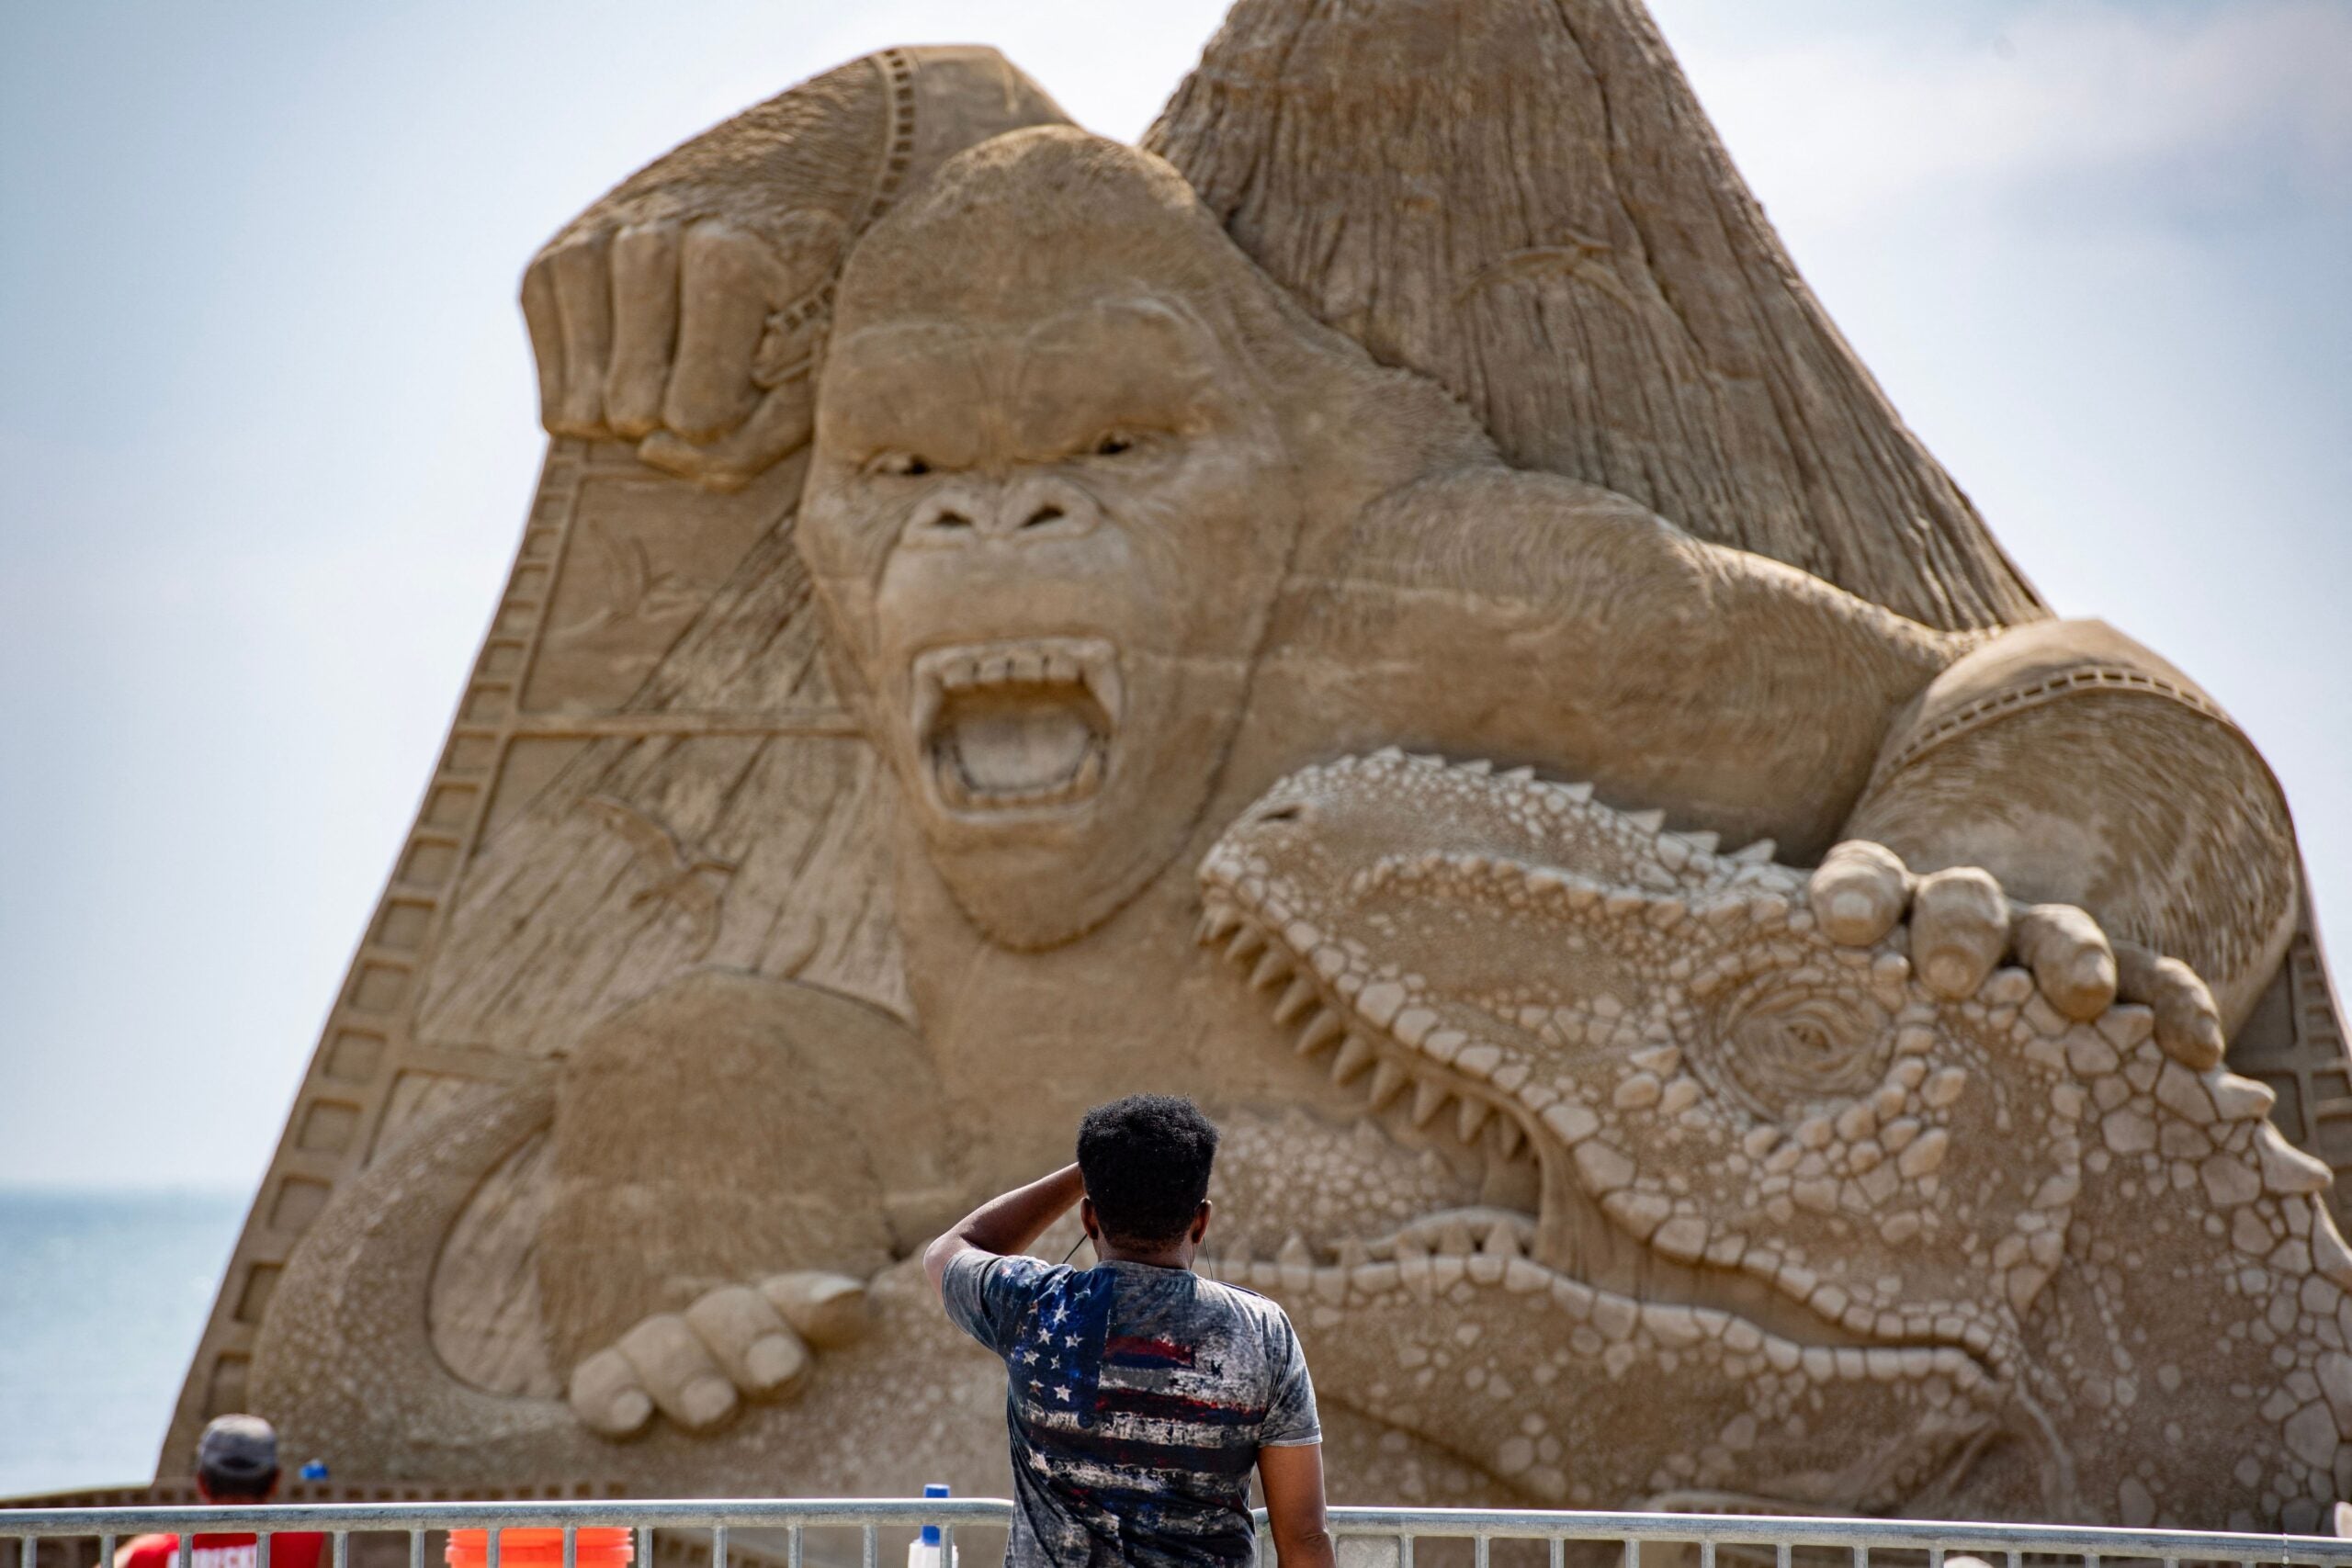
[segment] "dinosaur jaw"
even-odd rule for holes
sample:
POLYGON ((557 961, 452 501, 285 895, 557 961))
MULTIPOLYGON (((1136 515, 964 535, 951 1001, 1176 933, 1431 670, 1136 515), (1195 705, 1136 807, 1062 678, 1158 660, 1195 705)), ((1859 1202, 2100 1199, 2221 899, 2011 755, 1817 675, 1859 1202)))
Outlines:
POLYGON ((1526 1218, 1460 1211, 1410 1224, 1387 1240, 1387 1256, 1340 1265, 1219 1259, 1204 1270, 1277 1299, 1309 1333, 1318 1387, 1385 1422, 1423 1434, 1553 1506, 1707 1508, 1736 1495, 1765 1512, 1897 1510, 1919 1498, 1948 1495, 2006 1417, 2008 1397, 1973 1358, 1955 1347, 1827 1347, 1788 1338, 1728 1312, 1635 1298, 1589 1285, 1510 1251, 1526 1218), (1487 1245, 1465 1255, 1446 1247, 1483 1218, 1488 1224, 1487 1245))
POLYGON ((1312 958, 1254 911, 1212 897, 1199 935, 1247 972, 1250 987, 1270 998, 1276 1023, 1295 1030, 1298 1055, 1327 1064, 1331 1081, 1363 1094, 1367 1112, 1403 1111, 1416 1128, 1439 1125, 1498 1160, 1532 1168, 1504 1189, 1532 1198, 1532 1213, 1511 1206, 1457 1209, 1428 1214, 1385 1236, 1331 1238, 1290 1248, 1274 1263, 1242 1264, 1256 1289, 1272 1280, 1330 1303, 1399 1288, 1429 1290, 1464 1279, 1524 1293, 1544 1289, 1577 1320, 1643 1327, 1665 1344, 1694 1330, 1810 1376, 1963 1380, 1973 1389, 1992 1380, 1974 1346, 1878 1338, 1849 1328, 1780 1288, 1777 1275, 1672 1255, 1651 1243, 1659 1223, 1623 1201, 1623 1194, 1596 1195, 1556 1117, 1547 1121, 1516 1094, 1480 1075, 1465 1051, 1448 1061, 1370 1023, 1360 1000, 1340 996, 1312 958))

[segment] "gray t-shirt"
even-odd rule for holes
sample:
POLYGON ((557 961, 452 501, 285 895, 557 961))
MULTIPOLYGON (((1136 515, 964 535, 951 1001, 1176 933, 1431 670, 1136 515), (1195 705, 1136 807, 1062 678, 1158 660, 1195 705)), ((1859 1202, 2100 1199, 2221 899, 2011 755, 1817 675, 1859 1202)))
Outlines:
POLYGON ((1112 1261, 1083 1271, 1027 1258, 966 1251, 950 1262, 943 1284, 947 1311, 959 1326, 1005 1359, 1016 1514, 1006 1557, 1011 1568, 1248 1564, 1255 1554, 1248 1488, 1259 1449, 1321 1441, 1308 1368, 1291 1324, 1280 1306, 1247 1290, 1201 1278, 1188 1270, 1112 1261))

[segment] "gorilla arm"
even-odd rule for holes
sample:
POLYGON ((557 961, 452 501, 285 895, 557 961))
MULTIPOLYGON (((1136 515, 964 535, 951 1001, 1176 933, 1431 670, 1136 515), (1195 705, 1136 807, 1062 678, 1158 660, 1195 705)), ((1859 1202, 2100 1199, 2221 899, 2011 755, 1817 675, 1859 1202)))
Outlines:
MULTIPOLYGON (((1962 739, 1894 770, 1951 705, 1935 697, 1981 666, 2062 664, 2053 655, 2005 659, 2009 648, 2071 638, 2039 626, 1994 634, 1940 632, 1894 615, 1780 562, 1695 540, 1624 497, 1555 477, 1478 466, 1417 481, 1373 503, 1328 553, 1305 546, 1289 635, 1273 639, 1302 678, 1280 682, 1330 705, 1343 739, 1355 744, 1385 717, 1385 741, 1537 765, 1594 783, 1604 795, 1736 837, 1776 837, 1793 859, 1821 861, 1822 892, 1843 890, 1857 911, 1849 941, 1871 942, 1907 916, 1923 975, 1963 995, 2007 956, 2029 964, 2061 1010, 2093 1013, 2118 994, 2154 1006, 2167 1046, 2201 1065, 2274 970, 2292 925, 2296 860, 2283 806, 2255 752, 2209 705, 2160 700, 2132 685, 2121 714, 2076 704, 2000 711, 1962 739), (2213 969, 2216 999, 2179 957, 2213 969), (2038 902, 2014 904, 1984 866, 2038 902), (2178 762, 2157 789, 2147 775, 2154 761, 2178 762)), ((2091 640, 2116 668, 2169 668, 2103 626, 2091 640)))
POLYGON ((1826 851, 1861 791, 1892 716, 1972 646, 1968 635, 1930 630, 1774 561, 1697 541, 1623 496, 1552 476, 1479 465, 1408 485, 1375 502, 1329 546, 1305 540, 1291 604, 1301 623, 1271 639, 1270 663, 1297 660, 1302 688, 1389 732, 1382 739, 1536 764, 1592 780, 1604 795, 1739 837, 1772 836, 1798 854, 1826 851))

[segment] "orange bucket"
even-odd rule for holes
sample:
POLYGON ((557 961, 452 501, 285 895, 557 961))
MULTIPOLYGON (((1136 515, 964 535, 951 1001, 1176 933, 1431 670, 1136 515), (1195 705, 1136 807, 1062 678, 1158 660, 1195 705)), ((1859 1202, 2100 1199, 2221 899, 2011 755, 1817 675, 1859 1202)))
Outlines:
MULTIPOLYGON (((500 1568, 563 1568, 563 1530, 559 1528, 514 1528, 499 1530, 500 1568)), ((628 1568, 634 1558, 634 1532, 627 1528, 579 1528, 575 1532, 575 1568, 628 1568)), ((444 1556, 450 1568, 488 1568, 488 1530, 474 1529, 450 1530, 444 1556)))

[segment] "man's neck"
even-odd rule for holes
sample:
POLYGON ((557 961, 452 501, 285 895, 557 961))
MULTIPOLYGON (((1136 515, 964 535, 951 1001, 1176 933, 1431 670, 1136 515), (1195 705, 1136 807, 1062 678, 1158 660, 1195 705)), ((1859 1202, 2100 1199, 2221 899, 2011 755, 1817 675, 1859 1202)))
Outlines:
POLYGON ((1105 1237, 1095 1240, 1095 1249, 1098 1259, 1102 1262, 1130 1263, 1173 1269, 1187 1269, 1191 1268, 1196 1248, 1187 1239, 1171 1247, 1144 1247, 1115 1243, 1105 1237))

